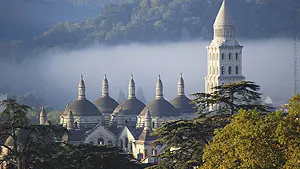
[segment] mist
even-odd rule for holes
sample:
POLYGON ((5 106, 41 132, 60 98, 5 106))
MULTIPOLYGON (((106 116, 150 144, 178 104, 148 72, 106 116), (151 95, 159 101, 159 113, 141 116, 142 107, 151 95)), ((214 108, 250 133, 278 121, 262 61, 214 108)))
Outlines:
MULTIPOLYGON (((158 75, 160 74, 164 87, 164 95, 167 100, 173 99, 177 94, 177 81, 180 73, 182 73, 185 81, 185 90, 187 95, 197 92, 204 92, 204 78, 207 73, 207 65, 206 46, 209 45, 209 41, 190 41, 192 42, 168 43, 162 43, 149 45, 137 44, 132 44, 109 47, 97 44, 84 49, 72 50, 65 50, 53 49, 46 52, 37 58, 27 58, 21 64, 1 63, 0 68, 2 83, 3 86, 7 86, 11 89, 18 91, 36 92, 42 98, 46 105, 61 109, 68 103, 77 99, 77 89, 81 74, 84 76, 87 98, 92 101, 101 96, 101 84, 105 73, 109 81, 110 89, 110 95, 117 100, 118 95, 121 88, 127 95, 127 90, 130 74, 133 73, 136 85, 136 88, 141 87, 148 102, 155 98, 155 87, 158 75)), ((279 104, 286 102, 292 95, 292 75, 293 41, 288 39, 250 40, 243 39, 239 42, 244 46, 243 53, 243 74, 247 80, 253 81, 261 86, 261 92, 266 96, 270 96, 274 102, 279 104)))

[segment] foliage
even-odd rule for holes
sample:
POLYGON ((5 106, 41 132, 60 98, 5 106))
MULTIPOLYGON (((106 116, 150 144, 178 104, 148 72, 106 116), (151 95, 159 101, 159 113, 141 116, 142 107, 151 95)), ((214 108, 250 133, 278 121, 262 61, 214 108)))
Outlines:
POLYGON ((70 145, 72 144, 62 144, 56 147, 55 153, 50 155, 47 159, 50 159, 42 166, 48 166, 48 168, 61 169, 83 168, 86 169, 102 168, 115 169, 121 169, 125 168, 136 169, 141 167, 135 163, 132 156, 123 152, 119 149, 115 147, 107 146, 95 146, 88 144, 70 145), (51 160, 50 156, 53 158, 51 160))
POLYGON ((247 110, 255 108, 262 111, 267 111, 270 107, 260 104, 261 94, 257 91, 261 88, 253 82, 247 81, 243 81, 239 82, 234 82, 213 87, 213 93, 196 93, 192 95, 196 98, 193 100, 196 104, 200 112, 206 112, 210 113, 214 112, 221 113, 225 113, 230 112, 230 114, 234 114, 236 112, 240 109, 244 109, 247 110), (213 106, 212 110, 208 109, 213 106))
POLYGON ((1 142, 1 146, 7 149, 8 154, 3 160, 12 165, 17 166, 18 169, 27 168, 32 165, 33 160, 28 159, 39 156, 39 151, 45 147, 47 147, 49 143, 55 142, 54 138, 59 138, 65 133, 64 129, 58 126, 51 126, 53 125, 46 126, 42 126, 30 125, 26 114, 31 110, 30 107, 24 105, 20 105, 14 100, 5 100, 0 102, 0 106, 5 108, 0 114, 1 119, 0 130, 1 131, 0 136, 1 140, 6 140, 6 143, 1 142))
MULTIPOLYGON (((32 42, 34 45, 51 46, 59 46, 69 44, 77 45, 80 44, 87 44, 93 42, 98 42, 107 44, 126 43, 132 41, 144 42, 166 40, 181 40, 187 37, 207 38, 211 38, 212 34, 212 25, 220 5, 220 1, 202 0, 144 0, 133 0, 125 3, 121 2, 111 2, 104 5, 99 16, 95 19, 88 19, 87 21, 78 23, 59 23, 55 25, 41 36, 37 36, 32 42)), ((300 7, 296 0, 288 0, 288 2, 281 2, 280 0, 259 2, 246 0, 236 0, 229 2, 232 7, 231 12, 235 17, 234 19, 238 30, 241 34, 238 36, 251 37, 294 36, 297 31, 296 29, 300 24, 298 21, 300 7), (278 24, 277 19, 271 19, 268 17, 276 18, 280 18, 281 24, 278 24), (283 28, 282 25, 289 26, 283 28)))
POLYGON ((218 116, 206 117, 202 115, 192 120, 180 120, 169 122, 165 124, 161 127, 154 131, 154 133, 158 138, 152 143, 154 146, 161 145, 165 146, 163 152, 159 157, 160 159, 159 163, 155 166, 149 168, 170 169, 188 169, 198 165, 202 164, 202 160, 203 148, 208 141, 213 137, 213 133, 216 128, 221 128, 228 124, 230 120, 230 116, 218 116))
POLYGON ((52 110, 53 111, 47 112, 47 120, 51 121, 52 124, 59 124, 60 116, 61 112, 60 111, 56 111, 52 110))
POLYGON ((265 115, 260 113, 256 110, 240 110, 238 114, 234 116, 233 121, 222 129, 217 130, 216 135, 213 139, 204 149, 203 159, 204 165, 199 168, 267 168, 299 168, 300 166, 299 156, 300 152, 300 119, 299 121, 300 113, 299 109, 300 103, 300 96, 298 95, 291 99, 289 105, 290 109, 287 115, 283 114, 279 111, 265 115))
POLYGON ((136 164, 131 155, 124 153, 119 149, 115 147, 105 146, 95 146, 87 144, 73 145, 65 143, 68 135, 68 131, 60 125, 30 125, 26 115, 30 109, 30 107, 24 105, 20 105, 14 100, 5 100, 1 102, 1 106, 5 107, 4 111, 0 113, 1 120, 0 129, 0 139, 4 141, 1 142, 3 157, 1 161, 6 163, 11 169, 41 169, 39 168, 48 169, 61 169, 82 168, 87 169, 102 168, 117 169, 126 168, 137 169, 143 167, 136 164))

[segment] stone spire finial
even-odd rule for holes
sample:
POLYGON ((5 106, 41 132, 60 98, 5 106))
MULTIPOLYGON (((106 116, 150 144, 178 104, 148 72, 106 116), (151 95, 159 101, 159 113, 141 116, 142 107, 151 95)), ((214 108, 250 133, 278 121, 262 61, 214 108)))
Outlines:
POLYGON ((152 119, 151 114, 149 108, 148 108, 145 114, 144 118, 144 122, 145 126, 144 124, 144 130, 151 130, 152 129, 151 125, 152 127, 151 122, 152 124, 152 119))
POLYGON ((214 23, 214 39, 215 39, 223 40, 234 39, 235 35, 235 30, 233 22, 231 16, 227 7, 226 0, 223 0, 223 2, 220 8, 214 23))
POLYGON ((47 120, 47 116, 45 111, 44 106, 42 106, 40 114, 40 125, 44 125, 45 124, 47 120))
POLYGON ((180 76, 178 80, 178 96, 184 95, 184 81, 182 75, 182 73, 180 73, 180 76))
POLYGON ((104 78, 102 82, 102 96, 109 96, 109 88, 108 81, 105 73, 104 78))
POLYGON ((69 110, 67 116, 67 121, 66 119, 67 125, 67 129, 71 129, 74 128, 74 117, 72 111, 69 110))
POLYGON ((128 99, 136 98, 135 97, 135 83, 133 78, 133 74, 131 73, 129 84, 128 89, 128 99))
POLYGON ((226 0, 223 0, 222 4, 220 8, 214 23, 214 26, 223 25, 233 25, 233 22, 231 16, 227 7, 227 5, 226 0))
POLYGON ((78 88, 78 100, 82 100, 86 99, 85 90, 85 85, 82 74, 81 76, 78 88))
POLYGON ((163 85, 159 74, 158 79, 156 85, 156 99, 162 99, 163 97, 163 85))

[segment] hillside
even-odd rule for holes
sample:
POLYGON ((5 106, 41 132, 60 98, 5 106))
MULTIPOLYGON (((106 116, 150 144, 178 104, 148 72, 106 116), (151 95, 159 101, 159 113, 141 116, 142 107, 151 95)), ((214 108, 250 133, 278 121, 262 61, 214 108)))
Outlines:
MULTIPOLYGON (((168 40, 170 41, 193 38, 211 38, 212 34, 212 25, 220 4, 219 0, 134 0, 129 3, 121 4, 109 4, 105 5, 100 14, 96 19, 90 19, 84 22, 66 23, 60 23, 55 25, 49 30, 42 35, 35 38, 34 42, 41 45, 52 46, 62 45, 70 43, 73 44, 82 44, 96 42, 112 44, 132 42, 133 41, 143 42, 168 40)), ((271 0, 267 1, 241 0, 232 0, 228 2, 236 25, 237 32, 237 36, 248 38, 288 37, 293 37, 300 27, 300 3, 296 0, 271 0)))
MULTIPOLYGON (((0 55, 7 57, 11 57, 18 58, 20 52, 22 54, 21 59, 27 55, 32 56, 32 51, 42 51, 50 47, 54 47, 75 48, 85 46, 96 42, 111 45, 135 42, 148 43, 162 41, 175 41, 195 39, 211 39, 212 35, 212 25, 221 3, 221 0, 128 0, 121 3, 113 2, 106 3, 99 11, 99 15, 85 21, 75 21, 71 19, 67 22, 61 22, 54 25, 49 29, 38 35, 28 39, 19 41, 13 41, 9 44, 0 45, 4 50, 0 55)), ((259 38, 282 37, 293 37, 299 32, 300 24, 300 3, 296 0, 229 0, 228 4, 232 16, 235 23, 238 37, 259 39, 259 38)), ((80 6, 88 4, 97 4, 98 0, 70 0, 76 6, 80 6)), ((16 25, 11 28, 11 32, 15 29, 22 29, 22 27, 16 25)), ((16 35, 22 36, 22 32, 14 30, 16 35)), ((26 22, 26 25, 36 26, 34 24, 30 24, 26 22)), ((38 0, 42 2, 47 0, 38 0)))

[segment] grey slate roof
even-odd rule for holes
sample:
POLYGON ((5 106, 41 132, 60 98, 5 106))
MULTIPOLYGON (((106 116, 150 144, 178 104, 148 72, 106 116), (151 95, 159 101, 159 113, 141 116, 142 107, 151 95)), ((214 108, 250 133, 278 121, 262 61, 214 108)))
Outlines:
POLYGON ((143 130, 141 134, 138 139, 140 141, 149 141, 147 142, 153 141, 158 137, 154 136, 151 136, 152 130, 143 130))
POLYGON ((137 128, 129 126, 126 126, 128 129, 132 134, 136 140, 138 139, 141 134, 143 130, 143 128, 137 128))
POLYGON ((101 112, 105 113, 109 113, 113 112, 116 107, 118 106, 118 102, 117 102, 109 96, 102 96, 94 102, 95 104, 101 112))
POLYGON ((140 114, 140 116, 142 116, 143 117, 148 110, 148 108, 150 112, 152 117, 166 117, 173 116, 177 116, 181 115, 179 113, 173 105, 163 98, 159 98, 161 99, 156 99, 152 101, 144 108, 140 114))
POLYGON ((135 116, 139 115, 139 114, 143 109, 146 105, 142 102, 136 98, 132 98, 128 99, 124 101, 118 106, 117 107, 114 111, 114 112, 112 113, 117 114, 121 111, 125 114, 123 115, 137 115, 135 116))
MULTIPOLYGON (((70 106, 70 110, 72 111, 74 117, 75 116, 99 116, 103 115, 101 113, 93 103, 86 99, 82 99, 84 100, 77 100, 73 102, 70 106)), ((64 116, 66 113, 68 112, 64 112, 64 116)))
POLYGON ((193 113, 197 111, 196 106, 194 103, 191 103, 192 101, 184 95, 179 95, 181 96, 177 96, 172 100, 170 102, 179 112, 180 113, 193 113))

